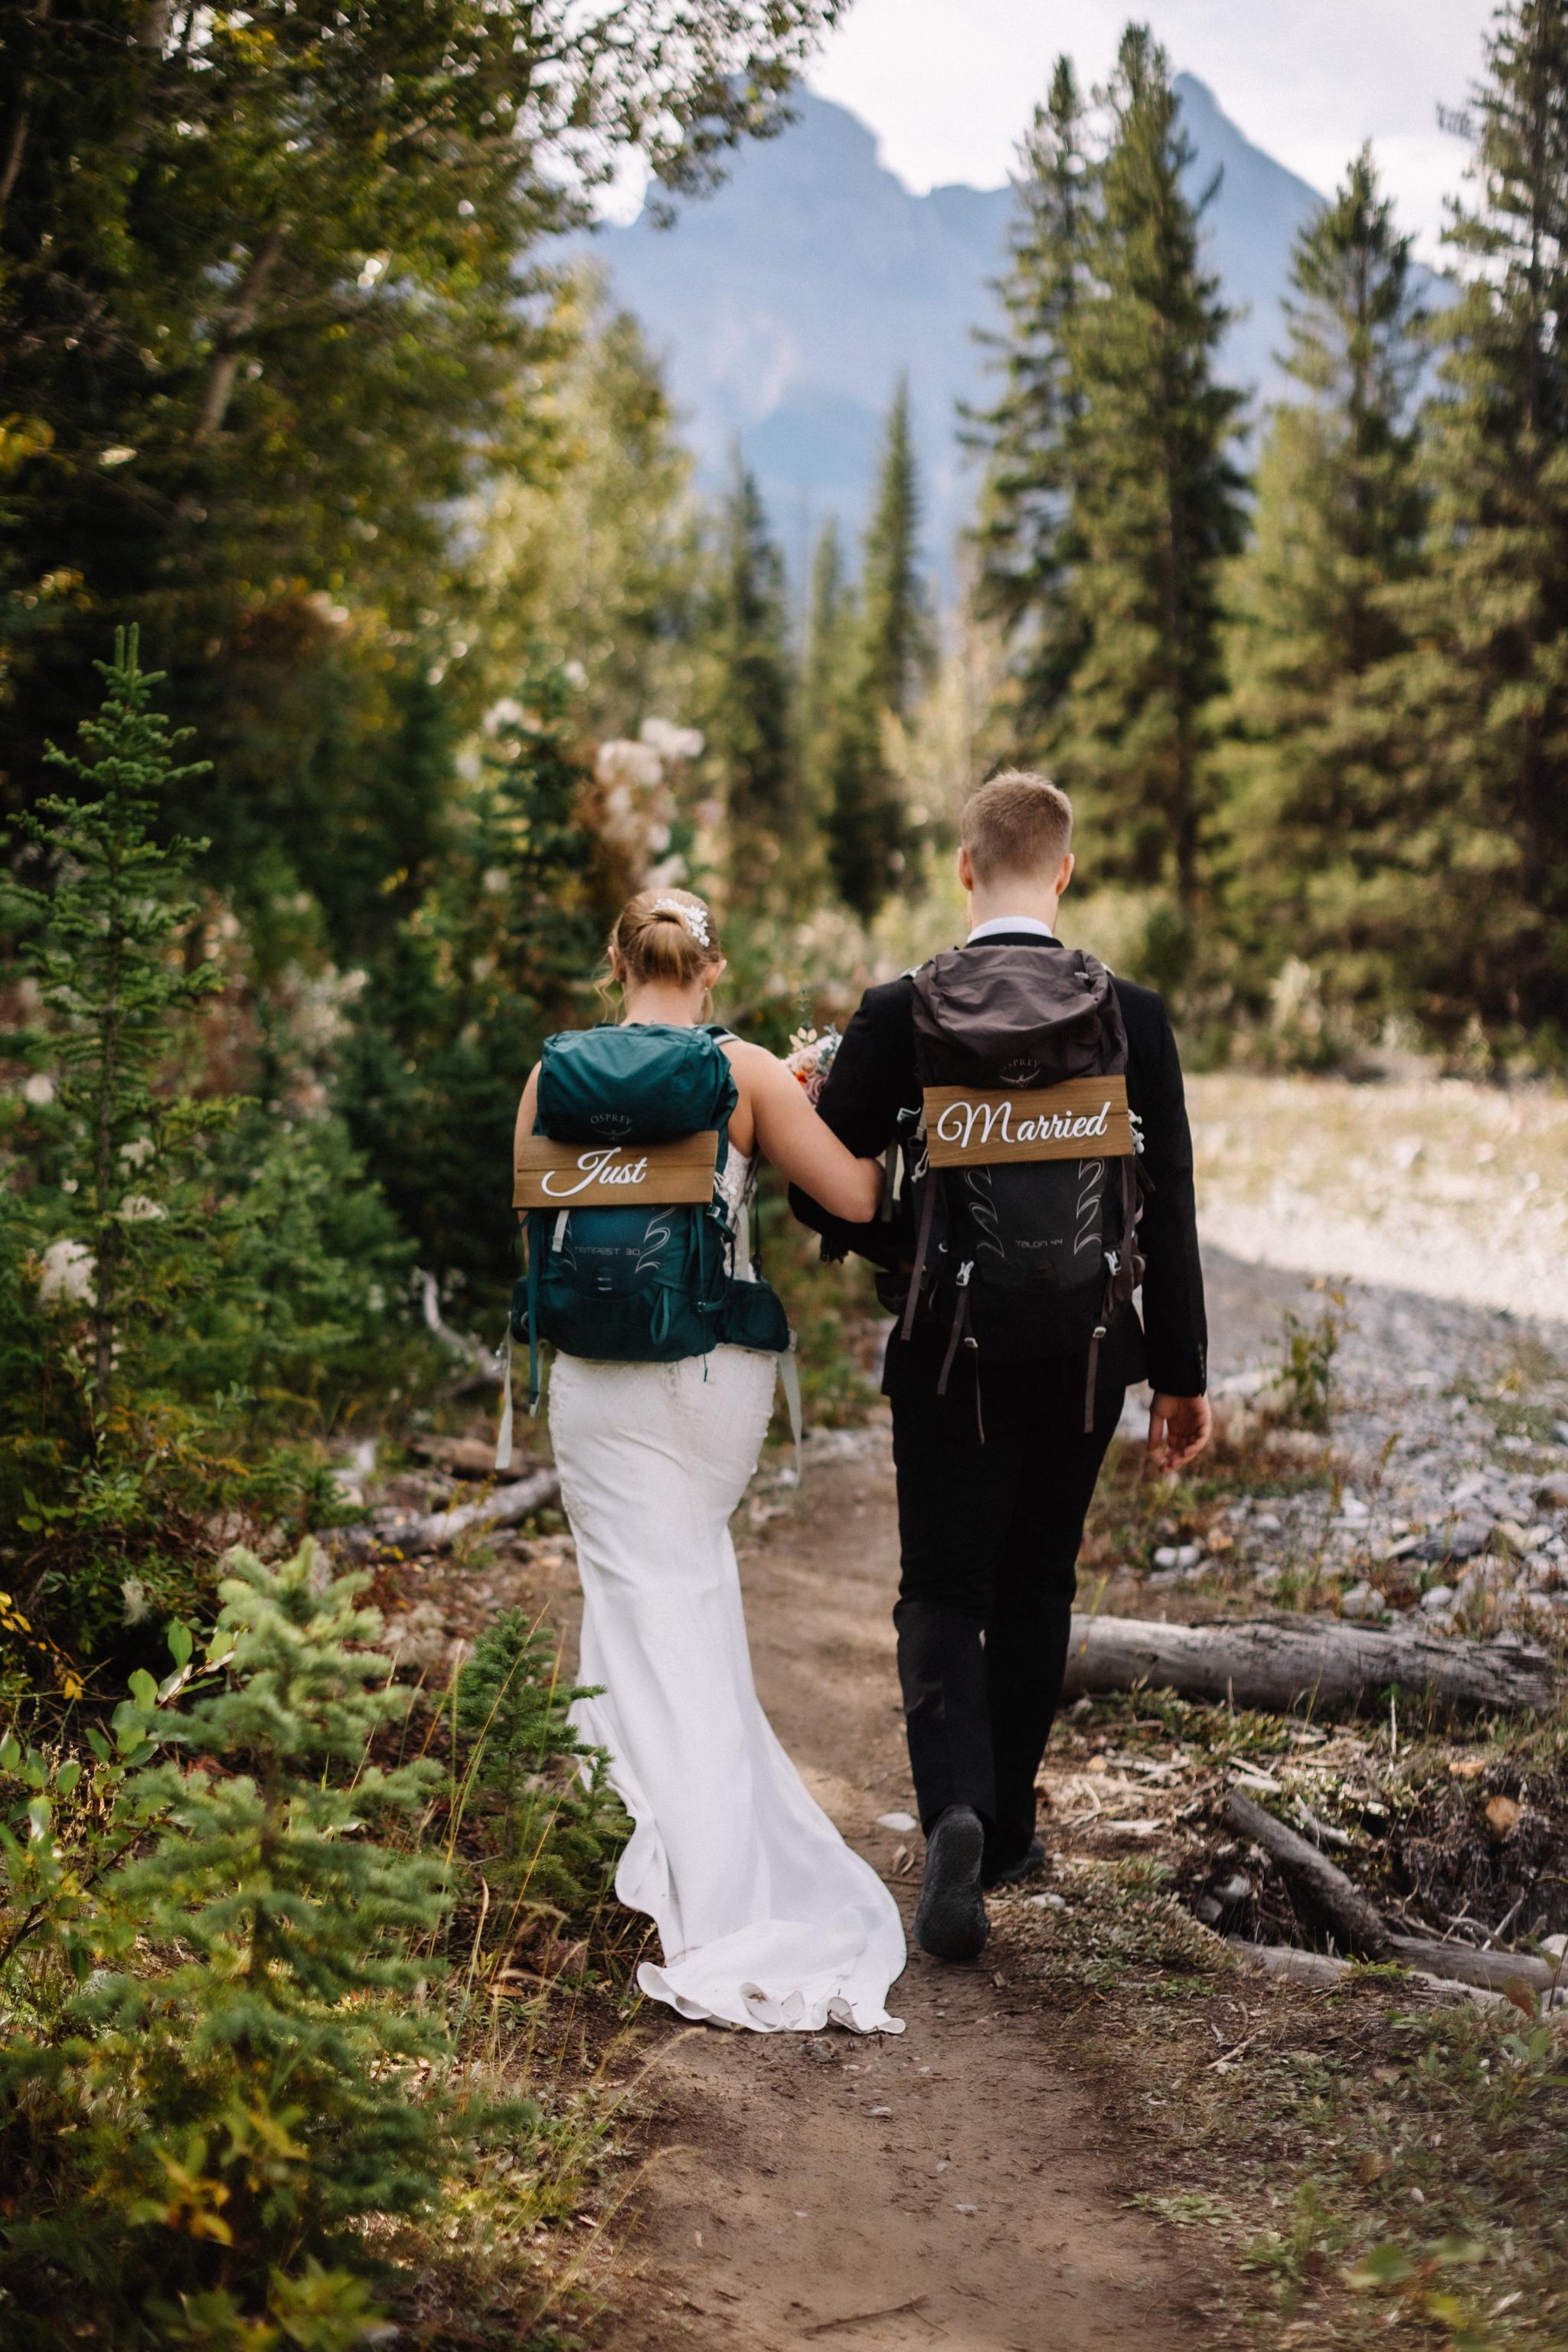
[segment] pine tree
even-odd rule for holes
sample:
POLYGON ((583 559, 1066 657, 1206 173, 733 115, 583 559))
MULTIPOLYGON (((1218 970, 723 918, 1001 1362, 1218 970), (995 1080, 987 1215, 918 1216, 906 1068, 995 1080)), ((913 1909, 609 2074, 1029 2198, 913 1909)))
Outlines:
POLYGON ((1381 194, 1369 149, 1362 151, 1333 201, 1302 227, 1293 257, 1287 370, 1307 396, 1274 410, 1259 470, 1254 541, 1232 575, 1233 724, 1237 733, 1226 822, 1236 872, 1229 912, 1266 977, 1291 955, 1331 960, 1342 989, 1362 996, 1381 987, 1381 963, 1363 901, 1392 856, 1402 807, 1397 753, 1367 679, 1405 646, 1391 592, 1415 574, 1424 518, 1411 401, 1426 351, 1424 315, 1412 283, 1411 238, 1395 230, 1392 204, 1381 194))
POLYGON ((1125 33, 1107 99, 1113 127, 1098 183, 1098 206, 1090 246, 1093 288, 1075 307, 1065 333, 1079 415, 1071 520, 1079 544, 1071 598, 1086 639, 1060 709, 1056 764, 1064 782, 1081 787, 1096 838, 1096 870, 1176 891, 1187 909, 1201 886, 1204 828, 1210 792, 1210 709, 1220 686, 1220 568, 1242 541, 1242 483, 1230 452, 1243 396, 1215 383, 1212 363, 1228 316, 1198 257, 1199 215, 1182 186, 1194 152, 1182 125, 1165 55, 1142 27, 1125 33))
POLYGON ((862 564, 863 688, 876 706, 907 726, 934 668, 934 646, 928 594, 920 567, 921 495, 910 425, 907 379, 900 379, 889 407, 873 508, 865 540, 862 564))
MULTIPOLYGON (((134 2347, 179 2339, 232 2346, 272 2339, 253 2323, 287 2306, 286 2282, 313 2278, 343 2327, 300 2341, 351 2344, 367 2318, 363 2291, 323 2261, 363 2274, 377 2264, 358 2227, 369 2217, 428 2212, 467 2140, 526 2137, 539 2119, 531 2109, 489 2110, 444 2084, 451 2042, 428 1988, 441 1974, 430 1953, 448 1905, 444 1864, 412 1849, 411 1828, 441 1779, 429 1761, 374 1762, 372 1746, 407 1713, 410 1690, 387 1682, 379 1614, 358 1605, 363 1574, 333 1579, 310 1543, 274 1566, 236 1550, 206 1664, 178 1667, 160 1691, 143 1672, 113 1722, 119 1761, 100 1732, 89 1734, 108 1798, 85 1809, 87 1849, 26 1934, 8 1940, 13 2031, 0 2050, 0 2143, 14 2191, 0 2257, 8 2305, 38 2323, 22 2341, 53 2345, 47 2314, 83 2292, 112 2341, 134 2347), (62 1986, 50 1981, 52 1951, 69 1963, 62 1986), (183 1706, 160 1704, 189 1684, 183 1706), (179 1760, 153 1760, 161 1743, 179 1760)), ((190 1632, 181 1625, 176 1662, 191 1660, 190 1632)), ((17 1766, 9 1742, 0 1774, 17 1766)))
POLYGON ((783 561, 771 533, 760 489, 736 453, 731 484, 721 512, 710 627, 713 676, 706 738, 722 787, 729 818, 732 885, 742 900, 754 899, 798 824, 790 654, 783 561))
POLYGON ((906 383, 900 381, 889 408, 873 506, 863 541, 858 623, 824 753, 828 859, 838 895, 864 919, 870 919, 896 884, 910 832, 903 804, 899 751, 935 669, 935 646, 928 593, 919 564, 921 496, 906 383))
POLYGON ((837 518, 830 517, 822 528, 813 553, 799 701, 803 770, 809 803, 819 817, 827 804, 822 787, 824 755, 833 730, 846 670, 846 648, 855 632, 856 613, 852 591, 846 575, 841 538, 837 518))
POLYGON ((176 952, 195 912, 183 896, 195 844, 156 839, 180 789, 205 767, 174 762, 179 741, 152 701, 163 674, 141 669, 134 630, 117 633, 113 662, 96 664, 106 688, 101 715, 80 725, 81 754, 47 753, 78 782, 79 796, 46 795, 21 824, 49 872, 45 883, 5 882, 0 908, 19 931, 22 966, 37 979, 47 1020, 29 1042, 33 1055, 54 1062, 58 1079, 43 1073, 58 1170, 33 1243, 44 1263, 46 1290, 69 1292, 83 1307, 89 1337, 82 1389, 95 1446, 110 1425, 119 1384, 131 1375, 139 1329, 203 1278, 195 1250, 210 1221, 180 1189, 192 1173, 193 1146, 224 1120, 223 1108, 172 1098, 163 1086, 186 1016, 219 982, 212 964, 176 952))
POLYGON ((995 352, 1003 387, 990 408, 969 413, 968 444, 987 453, 975 534, 979 565, 975 599, 981 615, 1000 621, 1012 646, 1019 690, 1016 724, 1025 739, 1046 743, 1058 704, 1083 651, 1086 625, 1069 593, 1077 546, 1071 499, 1079 400, 1069 361, 1069 330, 1082 293, 1093 215, 1093 178, 1085 134, 1084 112, 1071 62, 1058 58, 1047 100, 1037 108, 1019 151, 1007 271, 998 289, 1007 321, 1005 334, 984 337, 995 352))
POLYGON ((1488 46, 1488 79, 1475 99, 1474 208, 1457 205, 1446 236, 1471 270, 1461 299, 1440 318, 1441 390, 1426 415, 1426 462, 1432 488, 1429 571, 1402 598, 1399 614, 1415 648, 1387 679, 1390 719, 1408 751, 1407 801, 1401 829, 1402 861, 1384 890, 1416 1003, 1441 1024, 1456 1026, 1471 1016, 1562 1036, 1568 1026, 1568 24, 1565 0, 1515 0, 1500 11, 1488 46))

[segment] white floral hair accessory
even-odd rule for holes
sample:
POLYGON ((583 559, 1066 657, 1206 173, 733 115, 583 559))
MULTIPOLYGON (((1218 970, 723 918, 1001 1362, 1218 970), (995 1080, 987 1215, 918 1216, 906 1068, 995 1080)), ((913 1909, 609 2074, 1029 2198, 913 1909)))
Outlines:
POLYGON ((710 933, 706 911, 699 906, 692 906, 668 897, 661 897, 655 900, 654 912, 672 912, 682 921, 698 945, 705 950, 710 945, 710 933))

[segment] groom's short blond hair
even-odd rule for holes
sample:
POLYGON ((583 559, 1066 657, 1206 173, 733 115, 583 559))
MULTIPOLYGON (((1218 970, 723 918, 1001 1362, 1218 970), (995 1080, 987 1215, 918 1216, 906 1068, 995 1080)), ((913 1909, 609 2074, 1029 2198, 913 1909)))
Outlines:
POLYGON ((978 881, 986 887, 1004 877, 1023 878, 1053 876, 1070 848, 1074 814, 1068 795, 1046 777, 1030 772, 1009 770, 994 776, 972 794, 963 809, 960 835, 978 881))

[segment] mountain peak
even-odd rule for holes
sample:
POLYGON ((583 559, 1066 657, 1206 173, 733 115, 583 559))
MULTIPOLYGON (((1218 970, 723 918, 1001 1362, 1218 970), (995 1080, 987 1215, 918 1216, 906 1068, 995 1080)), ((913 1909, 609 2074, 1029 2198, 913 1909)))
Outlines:
MULTIPOLYGON (((955 436, 957 405, 984 397, 984 356, 974 331, 993 323, 1013 192, 949 184, 917 195, 880 161, 875 133, 849 110, 802 86, 792 99, 796 119, 773 138, 742 148, 724 184, 710 198, 679 205, 674 226, 659 230, 647 217, 595 233, 616 299, 640 317, 685 412, 703 478, 720 480, 734 439, 758 477, 797 578, 820 523, 835 511, 853 531, 865 515, 885 410, 900 374, 907 373, 926 499, 928 552, 943 572, 973 498, 973 479, 955 436)), ((1204 218, 1207 251, 1236 313, 1222 362, 1229 380, 1277 393, 1272 348, 1280 339, 1279 304, 1297 230, 1321 200, 1313 190, 1246 140, 1203 81, 1184 72, 1174 82, 1196 154, 1190 186, 1194 197, 1220 171, 1220 186, 1204 218)))

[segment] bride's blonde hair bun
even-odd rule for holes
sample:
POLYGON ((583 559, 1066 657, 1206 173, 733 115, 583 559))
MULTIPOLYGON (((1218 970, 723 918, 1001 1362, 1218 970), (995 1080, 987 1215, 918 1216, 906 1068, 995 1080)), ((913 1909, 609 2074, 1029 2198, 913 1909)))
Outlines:
POLYGON ((713 914, 703 900, 689 892, 668 888, 638 892, 627 902, 611 930, 607 945, 613 965, 633 984, 688 985, 699 980, 721 957, 713 914))

